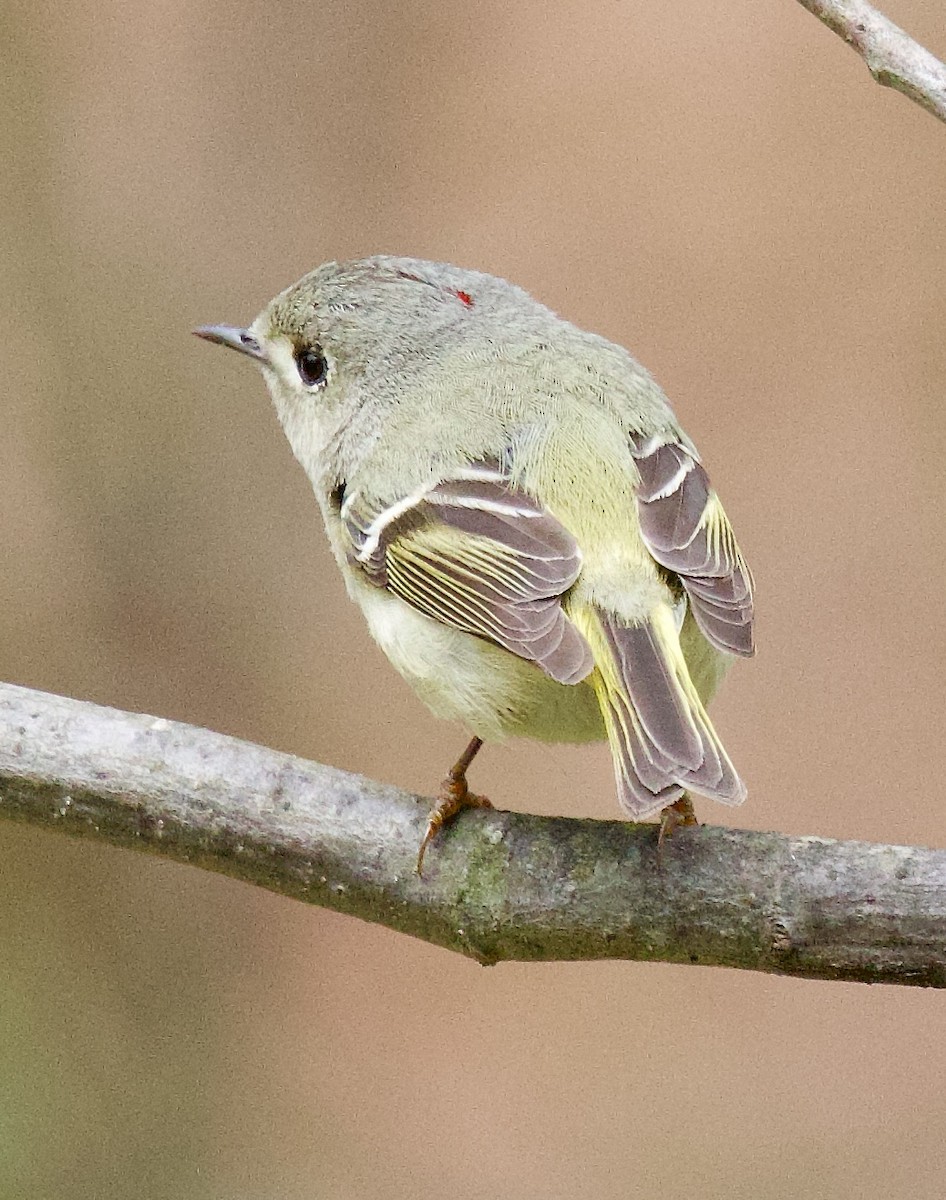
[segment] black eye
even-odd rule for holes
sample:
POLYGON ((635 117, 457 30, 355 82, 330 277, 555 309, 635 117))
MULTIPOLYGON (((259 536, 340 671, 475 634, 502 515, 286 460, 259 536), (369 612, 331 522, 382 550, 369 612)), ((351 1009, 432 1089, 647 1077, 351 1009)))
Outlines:
POLYGON ((328 372, 328 363, 320 348, 316 346, 299 349, 295 356, 298 373, 303 383, 308 387, 316 387, 322 385, 326 380, 328 372))

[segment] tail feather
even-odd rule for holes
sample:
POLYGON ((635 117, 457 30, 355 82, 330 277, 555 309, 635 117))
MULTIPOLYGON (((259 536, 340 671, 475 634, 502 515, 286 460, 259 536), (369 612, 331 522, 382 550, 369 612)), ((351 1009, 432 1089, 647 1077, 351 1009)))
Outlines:
POLYGON ((613 754, 618 797, 622 807, 634 815, 646 815, 675 801, 683 795, 685 789, 673 781, 674 763, 657 750, 646 736, 632 706, 620 692, 612 691, 604 701, 603 689, 599 689, 599 700, 602 704, 613 754))
POLYGON ((613 754, 619 802, 635 817, 646 817, 680 798, 688 790, 728 804, 739 804, 745 799, 746 789, 730 761, 690 678, 672 609, 668 603, 654 609, 647 620, 633 626, 622 624, 615 615, 596 609, 591 620, 581 622, 598 666, 592 678, 604 717, 613 754))
POLYGON ((602 613, 602 628, 634 715, 650 745, 669 763, 694 770, 700 767, 704 758, 701 735, 684 693, 675 684, 674 673, 653 621, 631 627, 619 626, 613 617, 602 613))

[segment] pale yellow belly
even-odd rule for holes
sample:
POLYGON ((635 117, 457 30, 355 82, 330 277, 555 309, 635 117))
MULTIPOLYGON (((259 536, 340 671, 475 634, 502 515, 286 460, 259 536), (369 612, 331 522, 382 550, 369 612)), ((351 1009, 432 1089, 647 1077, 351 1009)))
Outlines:
POLYGON ((383 590, 366 585, 356 588, 355 597, 365 614, 371 633, 395 667, 436 715, 462 722, 469 730, 486 740, 497 740, 512 734, 547 741, 582 742, 606 738, 606 731, 594 691, 586 681, 570 687, 551 680, 537 666, 483 640, 432 620, 383 590))

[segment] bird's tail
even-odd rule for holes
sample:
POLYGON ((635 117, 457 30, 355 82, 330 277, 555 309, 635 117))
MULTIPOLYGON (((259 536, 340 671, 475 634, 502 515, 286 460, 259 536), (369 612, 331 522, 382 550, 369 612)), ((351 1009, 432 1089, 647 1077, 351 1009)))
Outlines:
POLYGON ((594 686, 606 725, 614 761, 618 795, 622 806, 634 817, 643 818, 678 800, 686 792, 696 792, 730 805, 743 802, 747 791, 724 749, 692 681, 681 647, 674 613, 669 604, 660 604, 638 625, 625 625, 614 615, 595 608, 571 614, 591 646, 597 668, 588 680, 594 686))

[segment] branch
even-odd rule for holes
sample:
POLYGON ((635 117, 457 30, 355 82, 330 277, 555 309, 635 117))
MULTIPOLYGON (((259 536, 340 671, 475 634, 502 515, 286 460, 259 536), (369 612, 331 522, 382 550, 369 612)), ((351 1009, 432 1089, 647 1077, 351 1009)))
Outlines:
POLYGON ((862 57, 876 82, 901 92, 941 120, 946 122, 946 66, 881 13, 863 0, 798 0, 802 5, 847 42, 862 57))
POLYGON ((0 684, 0 816, 174 859, 387 926, 488 963, 504 960, 630 959, 719 965, 817 978, 946 986, 946 852, 705 827, 677 830, 658 863, 655 825, 539 817, 496 811, 466 811, 432 846, 423 880, 412 872, 430 801, 365 779, 195 727, 0 684))

